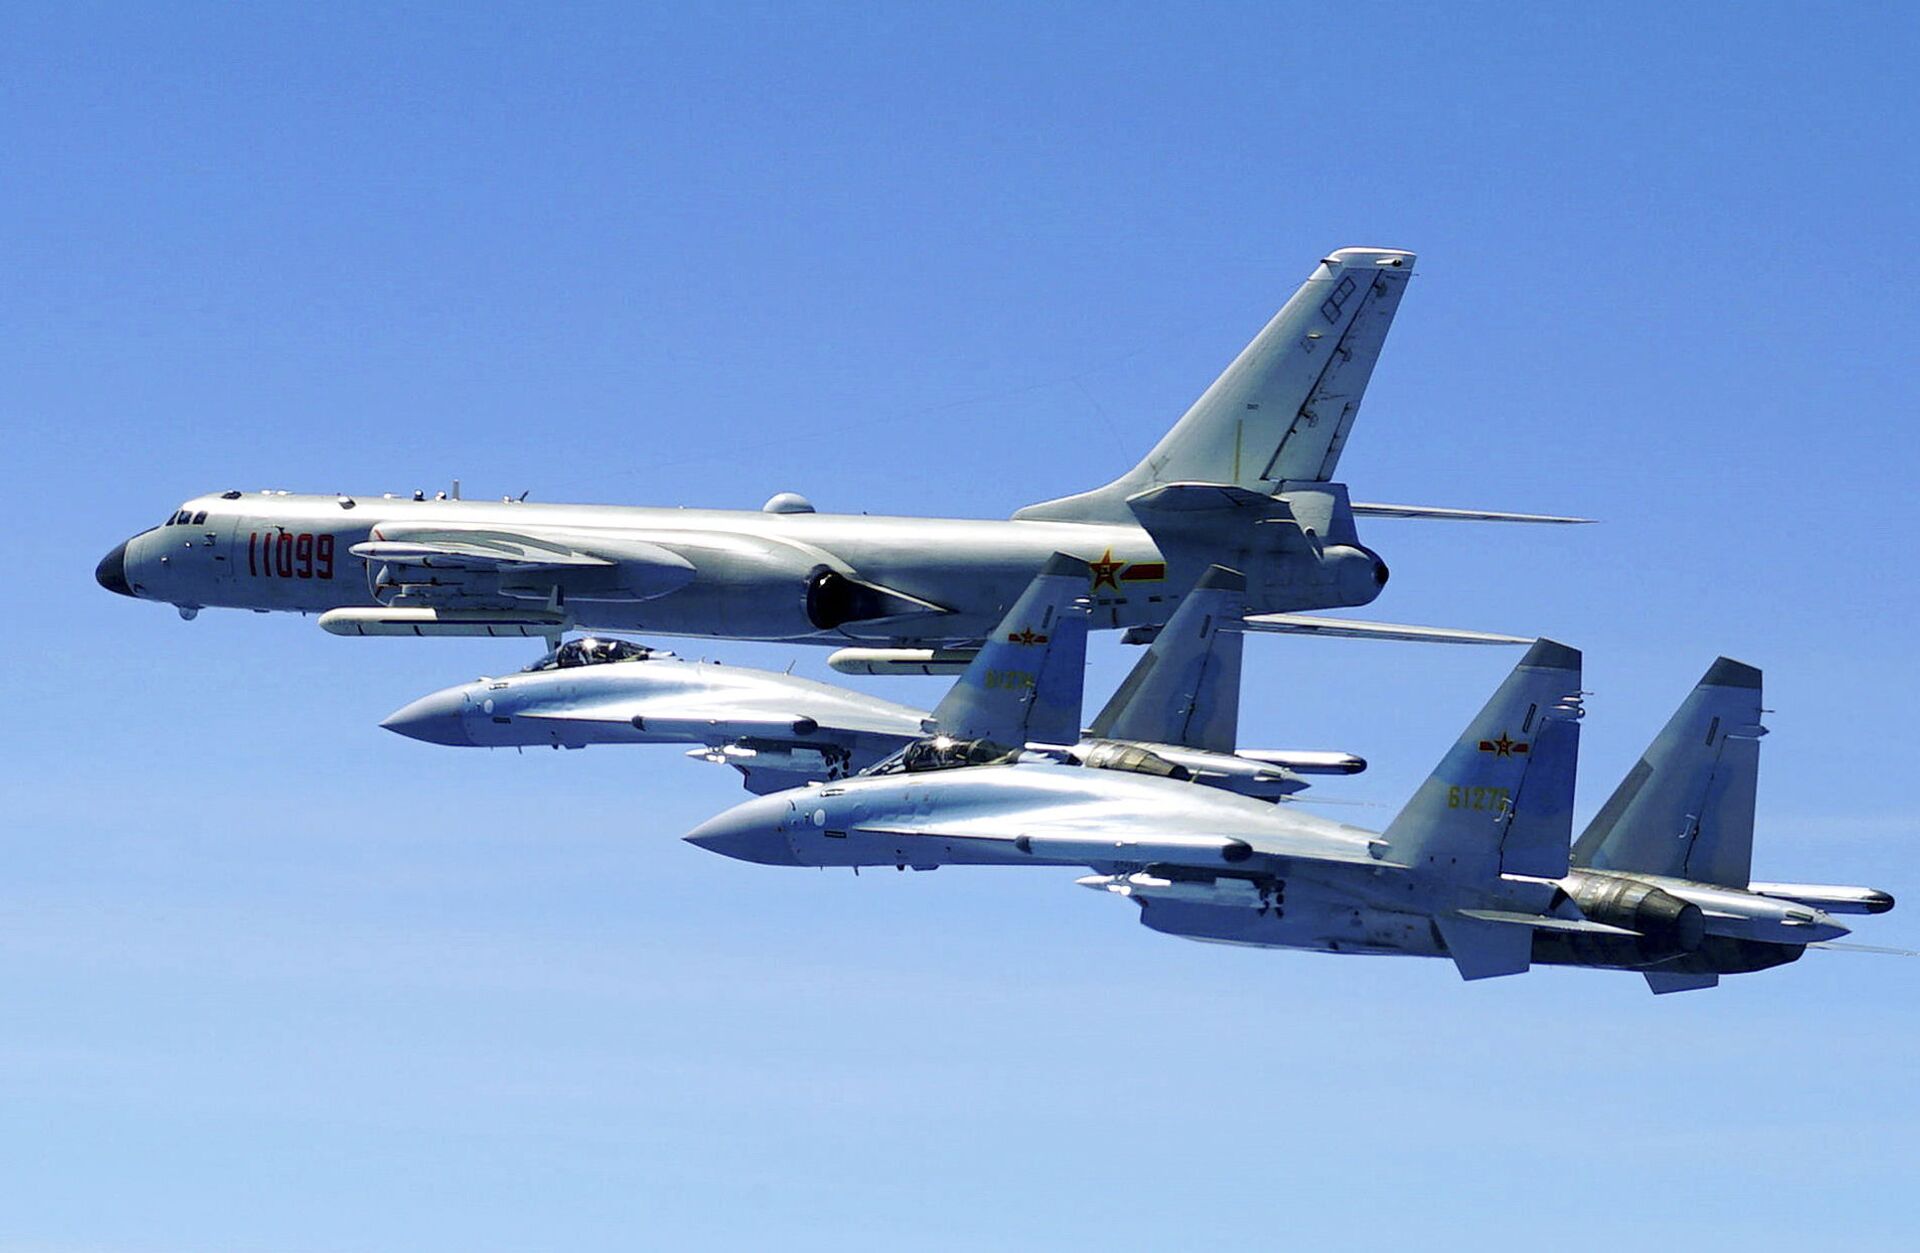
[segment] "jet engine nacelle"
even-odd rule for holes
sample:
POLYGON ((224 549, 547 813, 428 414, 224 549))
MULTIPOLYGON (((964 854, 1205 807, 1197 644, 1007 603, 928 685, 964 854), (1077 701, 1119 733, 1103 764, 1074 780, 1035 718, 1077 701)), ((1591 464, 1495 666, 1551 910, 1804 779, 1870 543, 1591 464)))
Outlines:
POLYGON ((1699 906, 1683 900, 1649 883, 1608 875, 1579 875, 1570 895, 1579 911, 1590 921, 1635 931, 1662 946, 1689 953, 1699 948, 1706 934, 1705 916, 1699 906))
POLYGON ((1255 607, 1266 605, 1301 604, 1366 604, 1376 599, 1391 576, 1385 562, 1370 550, 1358 545, 1328 544, 1315 553, 1285 550, 1266 560, 1250 559, 1249 579, 1253 586, 1255 607))

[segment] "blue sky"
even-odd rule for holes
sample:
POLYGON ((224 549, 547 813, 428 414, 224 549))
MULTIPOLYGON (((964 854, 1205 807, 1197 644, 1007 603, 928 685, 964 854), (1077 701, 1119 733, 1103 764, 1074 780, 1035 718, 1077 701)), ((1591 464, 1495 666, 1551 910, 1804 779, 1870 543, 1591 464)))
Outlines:
MULTIPOLYGON (((1914 15, 1900 6, 1340 6, 886 6, 170 7, 9 5, 0 17, 0 400, 11 452, 0 866, 0 1249, 8 1252, 715 1247, 999 1249, 1538 1244, 1631 1223, 1682 1245, 1910 1247, 1920 962, 1828 953, 1706 994, 1652 999, 1636 977, 1560 971, 1466 986, 1443 963, 1330 959, 1175 943, 1057 873, 824 874, 727 863, 675 838, 738 795, 730 775, 662 751, 463 755, 381 733, 377 718, 424 691, 528 659, 512 642, 339 641, 301 619, 208 612, 193 624, 95 588, 93 561, 188 495, 229 487, 376 492, 464 481, 468 495, 750 507, 787 488, 833 509, 999 516, 1130 466, 1331 247, 1407 246, 1423 257, 1341 468, 1359 498, 1589 513, 1605 524, 1572 532, 1374 522, 1365 532, 1396 572, 1376 617, 1556 635, 1588 652, 1583 814, 1591 810, 1718 651, 1767 668, 1758 873, 1888 886, 1909 902, 1859 938, 1919 948, 1914 762, 1915 183, 1914 15)), ((1245 741, 1363 752, 1374 771, 1324 791, 1377 806, 1339 813, 1382 826, 1513 660, 1500 652, 1263 639, 1250 646, 1245 741)), ((824 673, 816 651, 686 643, 685 651, 824 673)), ((1104 697, 1127 656, 1097 639, 1089 688, 1104 697)), ((872 680, 874 691, 932 703, 938 682, 872 680)))

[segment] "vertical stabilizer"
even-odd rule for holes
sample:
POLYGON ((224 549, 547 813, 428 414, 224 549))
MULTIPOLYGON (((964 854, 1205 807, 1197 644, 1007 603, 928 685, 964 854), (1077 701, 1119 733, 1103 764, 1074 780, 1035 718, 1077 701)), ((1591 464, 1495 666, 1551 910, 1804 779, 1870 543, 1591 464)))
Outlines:
POLYGON ((1090 730, 1096 737, 1163 743, 1230 754, 1236 749, 1247 582, 1239 572, 1212 565, 1186 597, 1094 721, 1090 730))
POLYGON ((1412 273, 1415 257, 1411 252, 1374 248, 1342 248, 1321 261, 1307 281, 1135 469, 1103 488, 1023 508, 1015 518, 1130 522, 1126 498, 1159 485, 1186 482, 1232 485, 1269 496, 1287 482, 1311 483, 1331 480, 1389 328, 1412 273))
POLYGON ((1695 881, 1744 888, 1749 884, 1761 727, 1762 675, 1760 669, 1722 657, 1716 660, 1581 835, 1573 850, 1573 864, 1594 869, 1666 875, 1695 881))
POLYGON ((1488 882, 1505 872, 1555 878, 1566 874, 1577 751, 1582 658, 1579 650, 1545 639, 1536 642, 1384 833, 1396 859, 1463 883, 1488 882))
POLYGON ((931 716, 940 733, 962 739, 984 739, 1015 746, 1030 742, 1071 744, 1079 740, 1089 614, 1090 569, 1086 561, 1056 552, 1029 585, 931 716))

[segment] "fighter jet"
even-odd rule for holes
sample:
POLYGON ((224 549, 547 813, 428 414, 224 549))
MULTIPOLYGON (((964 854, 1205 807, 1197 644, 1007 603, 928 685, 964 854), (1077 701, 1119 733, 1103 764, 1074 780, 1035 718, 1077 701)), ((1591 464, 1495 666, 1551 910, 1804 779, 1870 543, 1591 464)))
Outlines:
POLYGON ((172 604, 189 619, 205 606, 316 613, 325 630, 346 636, 522 635, 557 641, 570 629, 870 646, 839 660, 849 670, 929 669, 956 673, 1052 552, 1073 553, 1089 563, 1095 626, 1153 631, 1212 562, 1246 574, 1251 629, 1482 643, 1525 643, 1514 636, 1303 617, 1297 611, 1366 605, 1381 593, 1388 567, 1358 538, 1359 515, 1568 523, 1580 519, 1350 502, 1334 471, 1414 265, 1412 252, 1349 247, 1324 258, 1293 297, 1134 469, 1100 489, 1024 507, 1006 521, 821 514, 796 493, 777 494, 758 512, 462 500, 458 492, 406 496, 222 492, 185 501, 161 524, 115 547, 95 570, 100 585, 120 594, 172 604))
POLYGON ((1007 744, 948 742, 933 752, 916 745, 855 778, 751 800, 707 822, 685 838, 733 858, 772 865, 937 867, 948 864, 1082 866, 1096 872, 1079 882, 1135 901, 1144 925, 1165 933, 1205 941, 1328 952, 1448 957, 1467 980, 1519 973, 1538 963, 1639 971, 1656 993, 1711 986, 1721 975, 1769 968, 1848 933, 1834 912, 1884 912, 1893 898, 1870 888, 1747 883, 1758 710, 1758 672, 1722 660, 1569 854, 1580 719, 1581 657, 1572 647, 1538 640, 1392 823, 1381 834, 1217 790, 1192 788, 1157 774, 1077 770, 1007 744))
POLYGON ((689 756, 737 768, 750 791, 761 793, 839 777, 877 762, 932 729, 925 711, 790 674, 681 658, 668 651, 627 641, 588 637, 569 640, 517 673, 442 689, 408 704, 381 721, 384 728, 420 741, 458 747, 549 747, 575 749, 600 744, 700 744, 689 756))
POLYGON ((414 701, 383 720, 382 727, 417 740, 451 746, 580 748, 596 744, 697 744, 690 756, 736 768, 756 794, 839 778, 871 765, 935 730, 958 736, 1048 740, 1045 750, 1094 766, 1154 753, 1171 774, 1275 800, 1306 787, 1308 774, 1354 774, 1366 764, 1350 753, 1235 750, 1244 581, 1235 571, 1209 570, 1083 737, 1079 731, 1089 599, 1086 564, 1058 556, 1032 584, 936 710, 925 711, 788 674, 677 658, 671 652, 617 639, 571 639, 519 673, 444 689, 414 701))

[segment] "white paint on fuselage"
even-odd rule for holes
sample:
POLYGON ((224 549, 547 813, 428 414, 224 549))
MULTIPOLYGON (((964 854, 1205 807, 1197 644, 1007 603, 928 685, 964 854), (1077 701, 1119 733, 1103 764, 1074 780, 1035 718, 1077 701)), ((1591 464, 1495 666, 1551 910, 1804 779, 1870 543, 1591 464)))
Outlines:
MULTIPOLYGON (((302 495, 272 492, 198 497, 180 507, 207 522, 155 528, 127 542, 126 575, 136 595, 178 605, 306 612, 375 605, 366 562, 348 551, 382 523, 482 525, 503 530, 553 528, 642 540, 684 553, 699 571, 691 584, 648 601, 573 602, 570 607, 580 628, 830 644, 862 639, 904 642, 967 642, 986 636, 1050 554, 1057 551, 1095 561, 1153 565, 1162 556, 1142 528, 1119 524, 903 517, 618 506, 302 495), (819 631, 804 616, 804 580, 820 565, 837 566, 858 578, 951 609, 951 613, 819 631), (330 575, 300 562, 263 573, 258 543, 282 533, 331 545, 330 575)), ((1158 624, 1171 614, 1185 588, 1171 582, 1115 579, 1112 586, 1093 588, 1093 619, 1097 629, 1158 624)), ((1354 592, 1307 581, 1252 608, 1265 612, 1365 603, 1354 592)))

